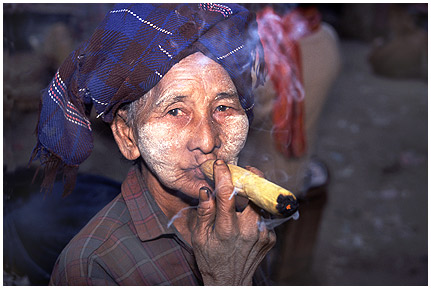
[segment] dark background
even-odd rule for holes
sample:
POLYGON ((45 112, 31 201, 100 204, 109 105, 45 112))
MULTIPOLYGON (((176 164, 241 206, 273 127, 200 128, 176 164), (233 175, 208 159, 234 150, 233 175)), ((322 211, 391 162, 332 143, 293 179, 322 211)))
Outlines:
MULTIPOLYGON (((317 4, 323 20, 333 26, 338 34, 343 65, 338 78, 332 88, 321 117, 314 153, 327 164, 332 177, 327 190, 327 202, 318 208, 322 213, 317 231, 317 239, 313 244, 312 265, 276 285, 428 285, 428 212, 427 181, 428 145, 427 141, 428 89, 428 8, 427 4, 317 4)), ((89 37, 112 4, 10 4, 3 4, 3 97, 4 255, 4 285, 29 285, 42 284, 45 277, 37 278, 36 265, 22 266, 26 262, 32 262, 41 256, 31 251, 40 250, 35 244, 54 239, 42 229, 31 235, 37 242, 27 240, 25 232, 10 232, 14 227, 8 218, 15 212, 24 219, 31 219, 41 211, 34 208, 29 211, 26 204, 44 199, 37 189, 39 178, 31 185, 34 168, 27 169, 28 161, 36 141, 34 133, 39 103, 39 91, 46 87, 61 62, 82 41, 89 37), (19 238, 29 253, 24 257, 19 253, 14 238, 19 238)), ((103 176, 121 183, 131 165, 121 157, 112 138, 109 127, 97 120, 93 124, 95 148, 91 156, 80 168, 80 172, 103 176)), ((84 206, 92 203, 84 198, 91 195, 87 194, 81 199, 72 199, 77 205, 84 206)), ((50 219, 43 219, 41 228, 50 228, 50 221, 59 219, 58 215, 50 219)), ((292 5, 276 4, 277 11, 290 10, 292 5)), ((46 274, 50 268, 41 271, 41 275, 46 274)), ((59 224, 58 235, 63 232, 59 224)), ((108 202, 103 197, 99 202, 108 202)), ((250 9, 257 7, 249 4, 250 9)))

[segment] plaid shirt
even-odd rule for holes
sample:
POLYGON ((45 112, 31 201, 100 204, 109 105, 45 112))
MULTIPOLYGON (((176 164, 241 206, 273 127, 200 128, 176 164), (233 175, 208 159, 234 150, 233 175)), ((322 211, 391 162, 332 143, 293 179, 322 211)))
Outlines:
MULTIPOLYGON (((193 250, 181 236, 174 226, 166 227, 169 221, 155 201, 149 192, 139 169, 136 165, 130 171, 122 186, 122 192, 93 218, 71 241, 65 248, 56 262, 51 278, 50 285, 203 285, 201 277, 193 254, 193 250)), ((260 268, 256 273, 254 284, 263 285, 268 281, 260 268)))

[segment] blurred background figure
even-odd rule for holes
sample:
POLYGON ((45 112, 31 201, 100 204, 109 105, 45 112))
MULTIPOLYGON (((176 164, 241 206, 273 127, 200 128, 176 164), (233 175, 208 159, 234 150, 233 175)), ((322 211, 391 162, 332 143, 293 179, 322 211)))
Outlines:
POLYGON ((310 265, 312 253, 324 207, 326 202, 326 189, 329 177, 327 166, 315 157, 312 158, 318 121, 329 92, 339 72, 341 65, 341 57, 338 37, 331 25, 321 21, 321 14, 315 6, 304 6, 280 4, 271 5, 255 5, 251 8, 257 10, 257 18, 259 26, 259 35, 263 44, 268 77, 266 84, 256 90, 255 120, 251 127, 247 144, 240 157, 241 164, 250 164, 265 172, 265 177, 295 192, 300 201, 300 219, 295 222, 288 222, 277 228, 278 242, 273 254, 283 257, 274 259, 272 272, 277 283, 283 282, 303 271, 310 265))
POLYGON ((374 72, 383 76, 401 78, 421 78, 426 80, 428 76, 428 37, 425 24, 420 17, 427 13, 426 6, 418 4, 419 5, 388 5, 387 9, 388 27, 388 33, 374 39, 372 48, 369 55, 369 60, 374 72))
POLYGON ((337 76, 340 69, 341 59, 338 43, 338 36, 332 27, 326 23, 320 23, 321 16, 315 7, 295 7, 291 5, 286 9, 283 4, 272 7, 266 6, 258 12, 259 33, 265 49, 265 58, 269 73, 266 84, 256 90, 255 121, 250 132, 248 143, 241 156, 241 162, 252 164, 268 174, 267 177, 297 192, 303 189, 306 165, 312 153, 318 119, 330 89, 337 76), (260 157, 256 157, 255 152, 261 150, 260 157))
MULTIPOLYGON (((279 20, 295 11, 315 11, 304 15, 309 25, 294 38, 289 38, 293 56, 285 70, 296 70, 298 96, 291 106, 276 107, 283 111, 302 116, 286 123, 286 128, 295 124, 303 138, 295 138, 298 150, 286 151, 277 146, 273 137, 273 109, 282 88, 290 84, 270 79, 278 73, 269 71, 267 86, 256 91, 255 119, 239 163, 260 168, 266 177, 292 190, 301 200, 300 219, 279 225, 277 246, 272 252, 275 285, 427 285, 428 260, 427 247, 427 121, 428 91, 427 50, 428 4, 333 4, 299 5, 278 3, 265 5, 247 4, 247 8, 261 15, 270 7, 271 15, 279 20)), ((49 197, 39 193, 38 178, 32 184, 35 168, 26 168, 35 141, 34 130, 38 112, 40 91, 48 84, 60 63, 82 40, 87 39, 113 4, 3 4, 4 19, 3 162, 4 213, 3 226, 4 285, 46 285, 51 266, 64 245, 111 197, 111 193, 126 175, 129 164, 123 160, 107 126, 92 119, 95 147, 91 156, 81 167, 76 190, 68 197, 62 200, 59 183, 49 197), (85 204, 76 200, 83 197, 83 192, 87 192, 85 204), (70 225, 67 231, 58 230, 66 225, 70 225)))

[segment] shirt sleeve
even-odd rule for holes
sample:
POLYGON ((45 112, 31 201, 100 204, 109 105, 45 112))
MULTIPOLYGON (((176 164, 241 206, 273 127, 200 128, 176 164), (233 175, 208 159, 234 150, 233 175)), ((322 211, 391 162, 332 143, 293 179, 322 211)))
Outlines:
POLYGON ((91 262, 91 266, 85 261, 89 260, 80 260, 81 266, 76 263, 78 262, 64 262, 64 256, 60 256, 55 265, 49 284, 51 286, 86 286, 91 285, 95 286, 118 285, 103 267, 96 261, 91 262), (62 264, 67 264, 63 267, 62 264))

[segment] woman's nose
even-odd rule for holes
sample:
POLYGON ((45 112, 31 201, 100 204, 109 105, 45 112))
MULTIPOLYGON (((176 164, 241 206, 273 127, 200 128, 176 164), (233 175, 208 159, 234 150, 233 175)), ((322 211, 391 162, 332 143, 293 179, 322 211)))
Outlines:
POLYGON ((190 137, 188 145, 188 149, 192 151, 195 150, 200 150, 202 153, 207 154, 212 153, 215 149, 220 147, 221 143, 219 136, 219 132, 215 123, 207 118, 202 118, 197 120, 195 126, 194 124, 194 129, 190 137))

